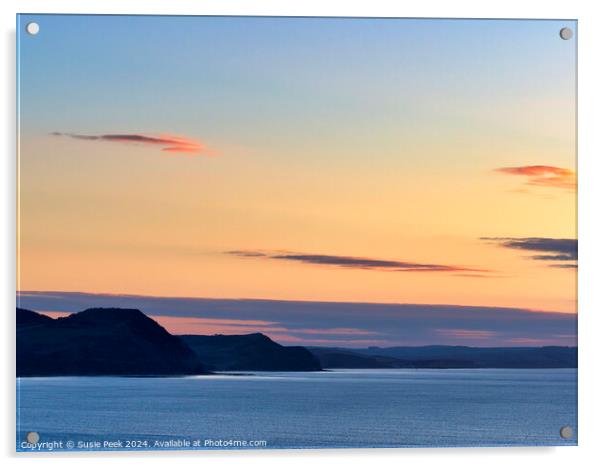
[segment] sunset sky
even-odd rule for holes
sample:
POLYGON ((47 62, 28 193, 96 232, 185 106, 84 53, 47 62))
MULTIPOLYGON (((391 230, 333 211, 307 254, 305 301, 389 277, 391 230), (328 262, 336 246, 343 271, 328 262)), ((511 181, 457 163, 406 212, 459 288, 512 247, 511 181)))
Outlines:
MULTIPOLYGON (((305 301, 474 306, 475 323, 482 309, 510 307, 528 314, 576 313, 576 209, 575 92, 576 40, 562 41, 557 32, 572 21, 514 21, 74 16, 26 15, 19 18, 20 187, 18 292, 44 291, 164 297, 305 301), (40 34, 28 37, 23 26, 34 19, 40 24, 40 34)), ((246 327, 286 327, 293 322, 284 304, 279 317, 251 310, 243 317, 231 305, 211 313, 202 305, 163 323, 180 333, 242 333, 231 320, 263 321, 246 327)), ((379 340, 379 331, 361 319, 348 322, 326 305, 321 315, 308 316, 307 327, 312 333, 277 331, 269 334, 283 342, 331 343, 340 339, 351 346, 379 340)), ((464 315, 460 324, 433 328, 418 342, 504 343, 479 324, 473 328, 464 315)), ((74 311, 63 293, 60 298, 37 299, 28 303, 43 311, 74 311)), ((563 343, 575 337, 543 332, 531 341, 563 343)), ((384 336, 382 342, 404 344, 409 335, 384 336)), ((530 335, 513 336, 526 344, 530 335)))

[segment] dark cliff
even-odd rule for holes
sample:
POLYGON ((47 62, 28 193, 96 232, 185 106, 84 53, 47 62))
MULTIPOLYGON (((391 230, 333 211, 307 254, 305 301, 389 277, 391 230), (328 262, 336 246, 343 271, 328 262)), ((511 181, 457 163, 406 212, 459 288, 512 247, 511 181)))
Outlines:
POLYGON ((122 375, 147 376, 197 374, 208 373, 207 369, 194 352, 179 338, 170 334, 156 322, 136 309, 102 308, 93 308, 61 318, 55 319, 17 307, 17 376, 99 375, 122 375))

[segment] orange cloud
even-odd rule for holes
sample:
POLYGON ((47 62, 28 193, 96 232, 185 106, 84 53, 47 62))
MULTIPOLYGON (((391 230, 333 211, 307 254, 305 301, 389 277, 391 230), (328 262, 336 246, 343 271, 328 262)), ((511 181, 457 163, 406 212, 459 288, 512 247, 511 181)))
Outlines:
POLYGON ((52 135, 57 136, 64 136, 76 139, 92 141, 106 141, 127 143, 144 144, 157 146, 161 146, 161 151, 179 153, 184 153, 194 155, 207 155, 205 156, 217 155, 214 151, 209 150, 202 142, 186 137, 165 134, 157 136, 152 136, 141 134, 114 134, 92 135, 54 132, 52 135))
POLYGON ((526 184, 532 186, 539 186, 576 190, 576 173, 570 169, 543 165, 533 165, 531 166, 507 167, 498 168, 494 171, 505 174, 523 176, 527 178, 526 184))

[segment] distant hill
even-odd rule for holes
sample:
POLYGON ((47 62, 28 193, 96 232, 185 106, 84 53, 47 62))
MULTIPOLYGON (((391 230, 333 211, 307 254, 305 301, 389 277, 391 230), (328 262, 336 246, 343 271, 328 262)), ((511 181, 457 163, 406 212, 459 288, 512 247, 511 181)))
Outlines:
POLYGON ((177 337, 170 334, 156 322, 135 309, 93 308, 61 318, 53 319, 29 310, 17 308, 17 376, 99 375, 129 375, 146 376, 200 374, 207 373, 207 369, 193 351, 177 337))
POLYGON ((400 347, 356 349, 342 348, 312 347, 308 348, 319 360, 324 368, 573 368, 577 367, 577 347, 548 346, 544 347, 508 347, 484 348, 461 346, 445 346, 400 347))
POLYGON ((17 308, 16 316, 16 320, 17 328, 21 326, 37 325, 42 324, 48 323, 53 321, 53 319, 45 315, 41 314, 31 311, 19 308, 17 308))
POLYGON ((304 347, 287 347, 280 345, 261 333, 255 333, 246 335, 216 335, 212 336, 186 335, 181 336, 182 340, 213 370, 232 371, 240 370, 247 371, 321 371, 321 366, 317 358, 304 347))

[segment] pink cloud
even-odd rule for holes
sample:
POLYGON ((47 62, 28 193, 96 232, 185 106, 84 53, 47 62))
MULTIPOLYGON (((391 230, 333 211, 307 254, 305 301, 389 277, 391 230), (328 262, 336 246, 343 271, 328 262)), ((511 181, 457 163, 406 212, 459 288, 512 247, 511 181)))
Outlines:
POLYGON ((66 317, 72 314, 73 313, 68 312, 54 311, 35 311, 37 312, 52 318, 57 318, 66 317))
POLYGON ((327 328, 323 329, 286 329, 294 333, 316 335, 372 335, 380 333, 378 332, 370 331, 354 328, 327 328))
POLYGON ((544 345, 547 344, 547 340, 543 339, 533 338, 512 338, 508 340, 508 341, 513 344, 529 345, 530 346, 544 345))
POLYGON ((443 329, 435 329, 436 334, 437 333, 448 337, 466 339, 477 339, 477 340, 490 338, 496 336, 498 332, 484 330, 462 329, 448 328, 443 329))
POLYGON ((282 344, 316 345, 347 346, 377 346, 385 344, 391 344, 393 343, 380 339, 352 339, 348 340, 328 339, 311 339, 299 337, 292 335, 274 335, 273 339, 282 344))
POLYGON ((215 334, 234 335, 254 333, 265 333, 266 331, 279 332, 286 332, 287 328, 273 326, 276 322, 257 320, 219 319, 191 317, 155 316, 151 315, 151 317, 172 334, 195 334, 210 335, 215 334))
MULTIPOLYGON (((254 333, 264 333, 281 341, 300 341, 305 339, 294 336, 294 334, 346 336, 373 335, 378 334, 377 332, 353 328, 290 328, 278 326, 278 322, 255 320, 225 319, 190 317, 158 316, 150 316, 172 334, 197 334, 210 335, 214 334, 235 335, 254 333)), ((340 344, 340 340, 335 340, 340 344)))
POLYGON ((558 188, 572 190, 576 189, 576 173, 570 169, 543 165, 534 165, 532 166, 504 167, 496 169, 495 172, 511 175, 523 176, 527 179, 526 184, 530 186, 538 186, 558 188))

